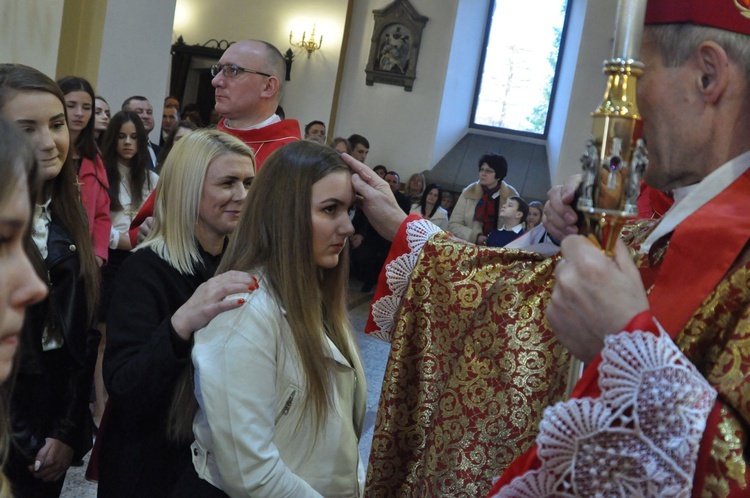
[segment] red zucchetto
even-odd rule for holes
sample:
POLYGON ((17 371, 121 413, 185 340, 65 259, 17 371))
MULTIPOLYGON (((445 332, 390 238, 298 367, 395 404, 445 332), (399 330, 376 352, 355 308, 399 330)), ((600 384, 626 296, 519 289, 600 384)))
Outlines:
POLYGON ((743 34, 750 35, 750 0, 649 0, 647 4, 645 25, 659 24, 688 23, 716 28, 743 34))

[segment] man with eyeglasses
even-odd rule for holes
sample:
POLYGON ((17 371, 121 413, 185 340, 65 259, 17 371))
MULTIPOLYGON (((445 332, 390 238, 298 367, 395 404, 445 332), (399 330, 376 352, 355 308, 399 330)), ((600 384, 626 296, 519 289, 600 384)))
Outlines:
POLYGON ((301 139, 299 122, 293 119, 281 119, 275 112, 279 103, 286 67, 282 53, 274 46, 261 40, 244 40, 231 45, 224 53, 219 62, 211 67, 213 77, 212 84, 215 88, 216 110, 223 116, 218 125, 218 129, 238 137, 256 152, 256 171, 273 151, 285 144, 301 139))
MULTIPOLYGON (((243 40, 231 45, 224 53, 219 62, 211 67, 216 102, 215 109, 222 117, 216 128, 238 138, 255 151, 256 165, 256 174, 269 154, 286 144, 301 139, 299 121, 292 119, 282 119, 276 114, 286 69, 284 58, 275 46, 261 40, 243 40)), ((153 191, 131 224, 130 237, 133 247, 150 232, 156 190, 153 191)))

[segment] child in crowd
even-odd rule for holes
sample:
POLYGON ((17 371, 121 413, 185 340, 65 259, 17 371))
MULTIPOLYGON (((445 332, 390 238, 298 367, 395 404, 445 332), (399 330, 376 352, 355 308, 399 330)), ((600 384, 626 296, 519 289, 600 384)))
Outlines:
POLYGON ((486 245, 492 247, 503 247, 524 233, 524 223, 528 215, 529 207, 525 200, 517 196, 512 196, 502 206, 498 215, 500 227, 496 230, 491 231, 488 235, 486 245))
POLYGON ((526 225, 525 229, 527 232, 540 224, 542 220, 543 210, 543 204, 539 201, 533 201, 529 203, 529 212, 526 221, 526 225))

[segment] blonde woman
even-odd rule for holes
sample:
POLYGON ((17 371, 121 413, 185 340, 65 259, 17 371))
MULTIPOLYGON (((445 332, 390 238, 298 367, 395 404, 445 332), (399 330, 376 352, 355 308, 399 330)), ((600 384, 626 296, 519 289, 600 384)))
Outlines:
POLYGON ((99 497, 168 497, 176 480, 190 463, 191 419, 189 398, 181 417, 169 417, 173 399, 179 399, 180 378, 189 366, 193 332, 204 326, 219 312, 239 306, 238 300, 223 300, 227 295, 254 288, 254 280, 245 273, 231 272, 212 278, 230 233, 234 230, 254 174, 254 157, 252 151, 238 139, 214 130, 199 130, 176 143, 165 163, 157 192, 153 230, 124 263, 117 279, 107 325, 108 337, 104 360, 104 379, 109 395, 109 412, 105 429, 96 440, 101 442, 99 468, 99 497))
POLYGON ((346 241, 353 231, 348 212, 354 201, 350 170, 334 150, 311 142, 299 141, 280 148, 267 159, 251 190, 236 233, 218 271, 242 270, 259 276, 260 290, 232 297, 247 300, 243 307, 221 314, 195 336, 193 359, 197 397, 200 408, 194 423, 193 463, 196 472, 185 478, 173 496, 340 497, 360 496, 365 482, 357 448, 366 404, 366 387, 359 352, 347 318, 345 289, 348 271, 346 241))
POLYGON ((412 206, 421 202, 422 196, 425 190, 425 176, 421 173, 413 173, 410 177, 406 185, 404 194, 408 196, 412 204, 412 206))

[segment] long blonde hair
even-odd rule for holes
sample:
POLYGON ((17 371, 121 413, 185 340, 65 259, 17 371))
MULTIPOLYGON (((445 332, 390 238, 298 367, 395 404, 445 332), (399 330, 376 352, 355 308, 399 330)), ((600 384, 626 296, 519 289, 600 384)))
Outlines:
POLYGON ((351 337, 351 329, 346 310, 346 286, 348 275, 348 251, 344 250, 336 267, 329 269, 318 268, 313 258, 311 205, 313 184, 329 174, 349 170, 335 150, 312 142, 298 141, 278 149, 267 159, 252 185, 237 228, 218 269, 217 274, 231 270, 264 271, 271 291, 286 310, 286 316, 307 384, 307 392, 303 407, 306 412, 312 409, 313 423, 320 429, 330 409, 333 394, 330 373, 321 358, 324 354, 327 336, 350 362, 358 354, 351 337))
POLYGON ((159 180, 155 203, 153 227, 146 240, 135 249, 150 248, 161 258, 182 274, 194 274, 202 260, 195 234, 195 229, 199 214, 202 191, 208 169, 212 161, 221 155, 234 154, 250 158, 255 168, 255 159, 251 148, 235 137, 216 130, 197 130, 176 143, 166 160, 159 180))
MULTIPOLYGON (((201 198, 206 176, 211 163, 218 157, 227 154, 235 154, 250 158, 255 168, 254 152, 248 146, 235 137, 216 130, 198 130, 180 140, 174 147, 165 161, 159 181, 154 210, 154 224, 147 238, 135 250, 150 248, 162 259, 182 274, 195 274, 202 261, 199 245, 195 235, 195 228, 199 217, 201 198)), ((198 406, 193 391, 193 367, 190 363, 183 368, 173 390, 166 430, 168 439, 175 442, 188 442, 192 440, 192 422, 198 406)))

